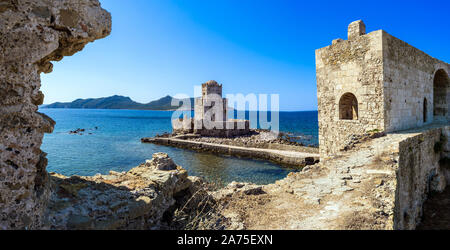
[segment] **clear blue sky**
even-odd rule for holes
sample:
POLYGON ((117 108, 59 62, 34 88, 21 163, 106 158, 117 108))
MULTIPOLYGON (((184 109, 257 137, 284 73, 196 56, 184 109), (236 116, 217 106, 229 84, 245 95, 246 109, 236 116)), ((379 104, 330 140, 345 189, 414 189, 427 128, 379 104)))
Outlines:
POLYGON ((317 110, 317 100, 315 74, 315 49, 330 45, 334 38, 347 38, 347 26, 351 21, 363 19, 369 32, 382 29, 433 56, 450 63, 450 1, 343 1, 223 0, 187 0, 183 1, 155 0, 101 0, 102 6, 113 14, 113 31, 109 37, 90 44, 81 52, 56 63, 52 74, 42 75, 42 86, 46 104, 58 101, 72 101, 78 98, 93 98, 110 96, 115 94, 128 96, 137 101, 146 103, 164 96, 184 93, 193 96, 193 86, 212 79, 224 84, 224 93, 280 94, 280 110, 317 110))

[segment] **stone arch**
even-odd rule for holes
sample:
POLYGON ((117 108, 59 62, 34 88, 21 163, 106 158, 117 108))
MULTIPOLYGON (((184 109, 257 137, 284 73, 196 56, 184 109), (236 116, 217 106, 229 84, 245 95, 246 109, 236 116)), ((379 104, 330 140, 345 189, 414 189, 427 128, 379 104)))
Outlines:
POLYGON ((449 114, 449 97, 450 93, 449 92, 449 88, 450 82, 449 77, 446 71, 440 68, 434 75, 433 86, 433 113, 435 118, 446 118, 449 114))
POLYGON ((342 120, 357 120, 359 115, 358 104, 358 103, 357 99, 355 95, 349 92, 343 95, 340 99, 339 104, 339 119, 342 120))
POLYGON ((426 98, 424 98, 423 105, 423 123, 427 123, 428 121, 428 102, 426 98))

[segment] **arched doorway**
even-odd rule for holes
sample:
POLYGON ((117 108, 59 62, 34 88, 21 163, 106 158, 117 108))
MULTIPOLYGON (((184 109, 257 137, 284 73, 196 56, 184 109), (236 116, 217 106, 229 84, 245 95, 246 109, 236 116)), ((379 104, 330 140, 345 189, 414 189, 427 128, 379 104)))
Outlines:
POLYGON ((427 123, 428 121, 428 105, 427 100, 428 99, 424 98, 423 105, 423 123, 427 123))
POLYGON ((357 120, 358 118, 358 103, 357 99, 355 95, 351 93, 346 93, 340 98, 339 105, 339 118, 342 120, 357 120))
POLYGON ((449 113, 448 103, 449 95, 449 87, 450 83, 448 74, 442 69, 441 69, 436 72, 434 79, 433 96, 434 96, 433 109, 434 117, 438 119, 441 118, 445 118, 449 113))

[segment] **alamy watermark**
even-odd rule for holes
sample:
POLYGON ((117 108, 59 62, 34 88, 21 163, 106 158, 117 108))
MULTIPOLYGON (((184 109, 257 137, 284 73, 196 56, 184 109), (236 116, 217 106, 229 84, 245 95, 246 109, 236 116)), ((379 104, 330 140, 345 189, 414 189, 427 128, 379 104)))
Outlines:
POLYGON ((174 130, 190 130, 194 129, 213 130, 240 130, 248 128, 248 121, 251 128, 255 128, 269 130, 276 134, 279 134, 279 94, 227 94, 225 99, 219 93, 201 93, 200 97, 192 99, 186 94, 177 94, 172 101, 172 107, 178 107, 172 116, 172 125, 174 130))

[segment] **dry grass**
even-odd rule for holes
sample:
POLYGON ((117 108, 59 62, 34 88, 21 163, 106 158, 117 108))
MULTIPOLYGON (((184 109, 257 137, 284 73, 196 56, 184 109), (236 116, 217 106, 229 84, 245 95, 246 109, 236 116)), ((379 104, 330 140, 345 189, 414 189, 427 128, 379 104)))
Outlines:
POLYGON ((197 191, 174 212, 174 219, 172 223, 174 228, 184 230, 221 230, 225 229, 226 221, 221 212, 224 208, 222 203, 215 200, 210 193, 219 189, 223 186, 218 183, 204 183, 197 191))

